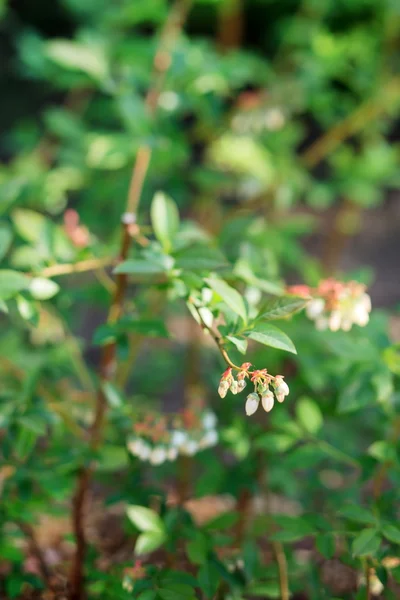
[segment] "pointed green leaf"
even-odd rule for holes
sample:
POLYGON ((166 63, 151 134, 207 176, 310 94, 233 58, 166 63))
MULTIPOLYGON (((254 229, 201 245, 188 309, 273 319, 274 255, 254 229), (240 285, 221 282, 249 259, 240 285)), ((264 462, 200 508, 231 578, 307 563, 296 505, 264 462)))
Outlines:
POLYGON ((101 385, 105 396, 110 407, 115 408, 119 408, 124 404, 123 398, 120 392, 115 385, 110 382, 105 382, 101 385))
POLYGON ((19 235, 27 241, 30 242, 38 242, 43 233, 46 221, 46 217, 40 213, 29 209, 16 209, 12 214, 12 219, 15 227, 19 235))
POLYGON ((226 340, 227 339, 232 343, 233 343, 237 350, 243 354, 245 354, 247 349, 247 340, 242 338, 240 338, 233 336, 226 336, 226 340))
POLYGON ((157 192, 154 197, 151 206, 151 220, 155 235, 163 247, 166 252, 170 252, 172 248, 174 239, 179 229, 179 213, 176 205, 174 201, 163 193, 161 192, 157 192))
POLYGON ((12 233, 8 225, 4 224, 3 224, 1 225, 0 226, 0 260, 5 256, 10 246, 12 238, 12 233))
POLYGON ((344 517, 352 521, 365 524, 375 525, 377 520, 373 513, 361 506, 350 505, 344 507, 339 514, 344 517))
POLYGON ((210 278, 206 278, 205 281, 210 287, 227 305, 233 311, 237 314, 246 322, 247 318, 247 313, 244 301, 242 297, 237 290, 236 290, 224 281, 215 277, 210 278))
POLYGON ((15 296, 19 292, 27 288, 31 280, 25 275, 17 271, 4 269, 5 270, 0 270, 0 300, 7 300, 15 296))
POLYGON ((140 531, 165 532, 164 524, 161 518, 156 512, 149 508, 137 505, 132 505, 127 508, 127 516, 131 521, 140 531))
POLYGON ((397 527, 391 524, 387 524, 382 527, 382 532, 385 538, 392 542, 396 544, 400 544, 400 529, 397 527))
POLYGON ((152 552, 157 549, 166 541, 166 537, 165 532, 161 531, 147 531, 139 535, 136 542, 135 548, 135 552, 137 555, 146 554, 152 552))
POLYGON ((352 546, 352 554, 355 556, 372 556, 376 553, 379 548, 381 540, 375 527, 362 530, 353 541, 352 546))
POLYGON ((308 301, 307 299, 301 297, 291 296, 281 297, 269 299, 262 305, 258 318, 261 319, 271 320, 284 318, 301 310, 305 307, 308 301))
POLYGON ((268 323, 257 323, 256 328, 247 333, 248 337, 267 346, 287 351, 292 353, 297 354, 296 348, 290 338, 286 334, 276 327, 268 323))

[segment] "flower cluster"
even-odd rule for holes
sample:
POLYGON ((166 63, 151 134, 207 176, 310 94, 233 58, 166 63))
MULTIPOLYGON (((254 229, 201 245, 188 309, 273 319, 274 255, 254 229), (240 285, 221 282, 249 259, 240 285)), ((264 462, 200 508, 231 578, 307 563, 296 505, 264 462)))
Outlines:
POLYGON ((128 450, 142 461, 147 461, 154 465, 160 465, 167 461, 175 461, 179 455, 191 456, 202 450, 216 445, 218 441, 218 434, 216 428, 217 420, 215 414, 210 411, 205 412, 200 415, 188 409, 180 417, 176 417, 169 427, 165 416, 155 420, 148 414, 143 422, 136 423, 134 427, 135 432, 128 442, 128 450))
POLYGON ((288 288, 288 292, 305 297, 310 296, 312 297, 306 308, 306 313, 309 318, 315 322, 317 329, 322 330, 330 329, 332 331, 337 331, 341 329, 348 332, 354 324, 361 326, 365 326, 369 320, 369 314, 371 310, 371 301, 370 297, 365 290, 365 286, 353 281, 347 282, 340 282, 331 278, 321 281, 316 289, 312 289, 307 286, 292 286, 288 288))
POLYGON ((275 397, 279 402, 283 402, 285 398, 289 393, 289 388, 281 375, 272 376, 265 369, 250 371, 251 363, 243 363, 238 370, 237 379, 235 380, 230 366, 222 375, 219 383, 218 392, 223 399, 229 390, 235 395, 246 387, 246 378, 250 378, 254 386, 254 391, 247 396, 245 407, 246 414, 249 416, 255 413, 260 403, 266 412, 270 412, 274 405, 275 397))

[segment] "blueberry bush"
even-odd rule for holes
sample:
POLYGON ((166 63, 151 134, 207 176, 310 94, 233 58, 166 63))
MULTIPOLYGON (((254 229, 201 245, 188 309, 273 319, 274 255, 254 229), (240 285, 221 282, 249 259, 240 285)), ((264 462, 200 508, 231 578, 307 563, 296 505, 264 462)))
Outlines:
POLYGON ((344 271, 340 257, 347 240, 359 231, 365 211, 382 203, 398 182, 398 148, 393 140, 400 97, 400 80, 395 71, 399 14, 395 1, 237 0, 59 0, 38 5, 36 17, 27 6, 0 1, 1 26, 9 68, 5 101, 11 118, 5 120, 0 173, 0 316, 2 331, 0 342, 0 597, 5 598, 140 600, 249 600, 256 598, 292 600, 395 600, 400 594, 399 521, 400 448, 400 349, 391 326, 394 311, 372 308, 368 287, 375 277, 370 268, 344 271), (330 226, 320 257, 309 252, 304 240, 318 230, 327 214, 330 226))

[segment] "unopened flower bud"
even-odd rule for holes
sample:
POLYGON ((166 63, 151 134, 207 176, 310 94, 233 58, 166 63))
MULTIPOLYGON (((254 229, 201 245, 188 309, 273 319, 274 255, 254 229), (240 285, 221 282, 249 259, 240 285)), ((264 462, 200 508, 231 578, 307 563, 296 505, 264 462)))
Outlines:
POLYGON ((238 384, 238 392, 239 392, 243 391, 246 386, 247 385, 245 380, 243 379, 242 379, 237 382, 238 384))
POLYGON ((167 455, 165 449, 162 447, 158 447, 154 448, 150 455, 149 459, 151 464, 155 465, 159 465, 163 463, 167 459, 167 455))
POLYGON ((177 448, 172 446, 173 447, 168 448, 167 453, 167 459, 171 461, 173 461, 177 458, 178 454, 178 452, 177 448))
POLYGON ((342 316, 341 318, 341 313, 339 310, 335 310, 330 314, 329 321, 329 329, 333 332, 335 332, 339 330, 341 326, 342 316))
POLYGON ((260 399, 259 398, 258 394, 254 392, 251 392, 247 397, 246 403, 245 406, 245 411, 248 416, 249 416, 255 413, 258 407, 260 399))
POLYGON ((289 387, 285 381, 284 381, 282 376, 277 376, 276 375, 274 384, 276 397, 279 402, 283 402, 285 397, 289 394, 289 387))
POLYGON ((233 379, 230 386, 230 391, 234 394, 236 395, 238 392, 238 383, 237 381, 233 379))
POLYGON ((221 398, 225 398, 226 395, 229 388, 229 383, 225 380, 224 380, 220 382, 218 389, 218 393, 221 398))
POLYGON ((315 298, 308 303, 306 307, 306 313, 308 317, 312 320, 314 320, 320 316, 323 312, 325 307, 325 303, 323 299, 319 298, 315 298))
POLYGON ((274 405, 274 394, 269 390, 262 395, 261 399, 262 405, 263 407, 266 412, 270 412, 272 409, 274 405))

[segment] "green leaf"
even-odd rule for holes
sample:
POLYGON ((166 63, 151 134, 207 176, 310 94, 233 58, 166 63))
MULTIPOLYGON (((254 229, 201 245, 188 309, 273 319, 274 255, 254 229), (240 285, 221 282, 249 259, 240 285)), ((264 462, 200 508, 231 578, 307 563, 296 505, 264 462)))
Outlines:
POLYGON ((234 313, 239 315, 245 323, 247 320, 247 313, 244 300, 237 290, 233 288, 224 281, 215 277, 210 278, 206 278, 205 281, 209 286, 227 305, 234 313))
POLYGON ((276 327, 268 323, 256 323, 256 329, 248 331, 248 337, 267 346, 287 351, 292 353, 297 354, 296 348, 290 338, 286 334, 276 327))
POLYGON ((262 305, 257 319, 262 319, 271 320, 284 318, 301 310, 306 306, 308 300, 300 297, 288 296, 284 297, 269 299, 262 305))
POLYGON ((6 254, 10 246, 12 239, 12 233, 8 225, 4 224, 0 224, 0 259, 1 261, 6 254))
POLYGON ((218 570, 214 564, 207 561, 204 565, 202 565, 198 572, 198 578, 199 584, 201 588, 205 594, 207 598, 212 598, 216 592, 220 581, 220 574, 218 570))
POLYGON ((68 69, 81 71, 97 80, 103 80, 107 75, 108 68, 105 56, 101 48, 67 40, 60 39, 47 42, 46 47, 46 55, 52 60, 61 66, 68 69))
POLYGON ((234 526, 237 522, 239 518, 239 513, 232 511, 231 512, 227 512, 216 517, 209 521, 204 525, 204 529, 208 531, 228 529, 234 526))
POLYGON ((282 529, 272 534, 269 538, 277 541, 288 542, 292 542, 300 540, 307 536, 311 535, 315 533, 315 528, 301 517, 292 517, 281 515, 274 516, 274 520, 282 529))
POLYGON ((27 209, 16 209, 12 214, 12 220, 17 231, 20 236, 27 241, 35 243, 39 241, 41 236, 43 233, 46 221, 45 216, 40 213, 27 209))
POLYGON ((377 520, 374 514, 360 505, 350 505, 345 507, 341 510, 339 514, 344 517, 355 522, 372 525, 376 524, 377 520))
POLYGON ((237 350, 243 354, 245 354, 247 349, 248 344, 246 339, 240 338, 233 336, 226 336, 226 340, 227 339, 232 343, 233 343, 237 350))
POLYGON ((155 600, 157 594, 155 591, 151 590, 146 590, 141 593, 138 595, 136 600, 155 600))
POLYGON ((115 385, 107 381, 108 382, 103 382, 102 387, 105 396, 110 407, 115 408, 119 408, 124 404, 123 398, 119 390, 115 386, 115 385))
POLYGON ((312 434, 316 434, 321 428, 323 424, 323 416, 317 402, 307 397, 301 397, 296 403, 296 407, 295 407, 297 419, 304 430, 312 434))
POLYGON ((346 387, 343 388, 340 394, 337 410, 339 414, 342 414, 356 411, 361 409, 376 402, 376 395, 371 382, 371 376, 367 374, 360 375, 359 373, 355 373, 353 378, 346 387))
POLYGON ((371 556, 375 555, 380 545, 381 540, 375 527, 362 530, 353 541, 352 546, 352 554, 355 556, 371 556))
POLYGON ((223 268, 227 266, 227 261, 219 250, 200 244, 187 248, 174 255, 176 261, 175 264, 176 268, 191 271, 212 271, 223 268))
POLYGON ((19 313, 22 318, 35 326, 38 324, 39 318, 39 314, 34 303, 28 300, 22 295, 17 295, 16 300, 17 308, 19 313))
POLYGON ((9 270, 3 269, 5 270, 0 270, 0 300, 7 300, 17 295, 21 291, 27 288, 29 284, 30 280, 27 276, 17 271, 9 270))
POLYGON ((155 275, 165 274, 167 270, 164 265, 157 262, 148 260, 140 259, 129 259, 119 264, 113 271, 116 274, 146 275, 150 276, 155 275))
POLYGON ((325 533, 323 534, 319 534, 316 538, 316 546, 318 550, 325 558, 329 559, 333 557, 335 553, 335 540, 333 534, 329 533, 325 533))
POLYGON ((162 600, 196 600, 196 595, 194 589, 190 586, 186 584, 180 583, 173 583, 168 586, 168 588, 164 588, 160 587, 158 590, 158 594, 162 600))
POLYGON ((260 449, 264 449, 268 451, 274 453, 280 453, 284 452, 293 446, 297 442, 297 438, 288 434, 284 434, 269 432, 260 435, 255 441, 254 444, 255 448, 260 449))
POLYGON ((383 462, 389 461, 391 462, 396 461, 396 450, 394 446, 387 441, 383 440, 378 440, 368 447, 367 453, 378 461, 383 462))
POLYGON ((176 205, 174 201, 161 192, 157 192, 153 199, 150 210, 151 220, 155 235, 167 253, 171 251, 174 239, 179 229, 179 213, 176 205))
POLYGON ((139 535, 136 542, 135 547, 135 552, 137 555, 146 554, 152 552, 157 549, 165 543, 166 539, 166 535, 164 531, 152 531, 147 531, 139 535))
POLYGON ((35 299, 40 300, 46 300, 51 298, 58 293, 60 288, 57 283, 49 279, 38 277, 31 279, 29 287, 29 292, 35 299))
POLYGON ((190 561, 194 564, 200 565, 205 563, 207 559, 207 553, 208 551, 206 538, 200 533, 198 533, 195 538, 187 543, 186 547, 186 551, 190 561))
POLYGON ((142 506, 136 505, 132 505, 127 508, 127 516, 131 521, 140 531, 151 532, 165 533, 165 529, 163 521, 157 513, 151 509, 142 506))
POLYGON ((252 597, 261 597, 262 599, 269 598, 280 598, 280 592, 279 585, 275 580, 270 582, 256 583, 251 583, 246 589, 247 594, 252 597))
POLYGON ((383 534, 386 539, 396 544, 400 544, 400 529, 395 526, 391 524, 387 524, 383 526, 382 531, 383 534))
POLYGON ((397 375, 400 375, 400 342, 385 349, 383 354, 383 358, 387 366, 391 372, 397 375))

